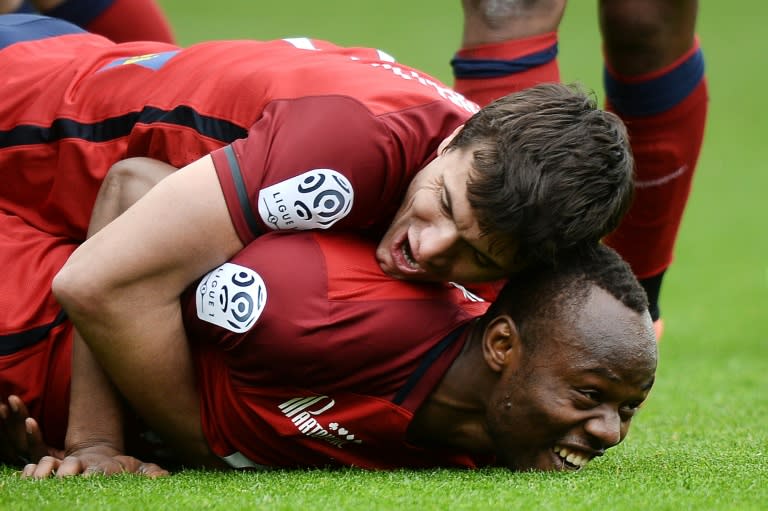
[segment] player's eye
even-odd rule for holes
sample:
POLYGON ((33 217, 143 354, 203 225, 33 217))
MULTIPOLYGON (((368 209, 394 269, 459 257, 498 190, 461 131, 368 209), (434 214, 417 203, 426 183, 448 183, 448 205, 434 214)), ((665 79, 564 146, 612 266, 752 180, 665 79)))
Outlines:
POLYGON ((452 210, 450 202, 448 198, 444 183, 442 183, 438 190, 440 204, 441 210, 446 216, 452 216, 452 210))
POLYGON ((600 403, 601 397, 599 392, 595 390, 587 389, 580 389, 578 392, 585 398, 590 401, 594 403, 600 403))
POLYGON ((482 267, 487 268, 496 268, 497 266, 493 260, 483 253, 475 249, 474 252, 474 257, 477 264, 482 267))
POLYGON ((641 401, 633 401, 622 406, 620 410, 623 419, 627 420, 633 416, 634 416, 636 412, 640 409, 643 402, 641 401))

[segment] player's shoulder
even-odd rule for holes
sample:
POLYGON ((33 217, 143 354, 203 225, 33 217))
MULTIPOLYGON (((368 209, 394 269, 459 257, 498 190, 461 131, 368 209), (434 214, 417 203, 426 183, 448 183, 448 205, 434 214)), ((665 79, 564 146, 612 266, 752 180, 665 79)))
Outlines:
POLYGON ((352 233, 317 230, 274 231, 264 234, 244 247, 230 262, 269 275, 312 275, 316 281, 344 271, 358 273, 364 268, 369 271, 377 267, 374 256, 376 244, 352 233))
POLYGON ((377 244, 375 240, 360 233, 325 231, 315 231, 311 233, 312 239, 323 259, 329 278, 349 274, 365 275, 369 278, 384 277, 378 265, 375 255, 377 244))
POLYGON ((384 273, 380 266, 376 257, 377 241, 364 235, 341 232, 324 231, 312 233, 322 258, 327 278, 327 291, 329 300, 341 302, 397 302, 407 309, 413 303, 430 301, 436 304, 458 304, 471 301, 462 290, 452 284, 419 282, 396 279, 384 273))

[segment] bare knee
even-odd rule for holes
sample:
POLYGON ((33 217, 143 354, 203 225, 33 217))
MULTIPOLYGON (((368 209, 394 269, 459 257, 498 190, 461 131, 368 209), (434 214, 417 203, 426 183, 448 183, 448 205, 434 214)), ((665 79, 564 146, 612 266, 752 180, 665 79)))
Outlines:
POLYGON ((32 4, 34 5, 36 9, 41 10, 49 10, 59 6, 59 5, 63 4, 65 0, 31 0, 32 4))
POLYGON ((599 0, 599 19, 607 59, 610 65, 620 73, 629 75, 646 73, 664 67, 685 53, 691 46, 693 41, 698 4, 698 0, 599 0))
POLYGON ((565 7, 566 0, 462 0, 462 6, 464 14, 464 23, 463 46, 466 47, 528 37, 555 31, 560 23, 565 7))
POLYGON ((164 162, 144 157, 135 157, 119 161, 110 168, 102 184, 99 195, 112 195, 119 206, 123 211, 144 195, 155 185, 166 176, 173 172, 176 168, 164 162))
POLYGON ((0 14, 12 13, 16 11, 22 4, 22 0, 0 0, 0 14))

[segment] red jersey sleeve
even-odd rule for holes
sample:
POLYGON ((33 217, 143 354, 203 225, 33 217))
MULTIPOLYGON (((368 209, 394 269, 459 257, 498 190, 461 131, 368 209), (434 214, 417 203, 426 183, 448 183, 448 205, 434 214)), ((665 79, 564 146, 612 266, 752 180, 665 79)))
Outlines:
POLYGON ((246 244, 267 230, 327 229, 337 223, 340 228, 364 229, 386 226, 396 210, 411 179, 435 154, 437 146, 461 120, 460 113, 443 101, 421 104, 405 110, 376 115, 356 98, 330 95, 272 101, 265 109, 262 116, 249 130, 248 136, 212 153, 214 163, 234 225, 242 241, 246 244))

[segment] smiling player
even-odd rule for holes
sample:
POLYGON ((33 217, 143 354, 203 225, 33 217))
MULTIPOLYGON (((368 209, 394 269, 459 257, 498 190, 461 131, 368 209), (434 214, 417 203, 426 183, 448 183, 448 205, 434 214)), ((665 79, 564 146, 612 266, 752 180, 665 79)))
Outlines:
MULTIPOLYGON (((166 366, 159 357, 145 357, 150 348, 139 345, 94 350, 116 383, 149 423, 175 444, 177 456, 198 465, 216 467, 223 462, 234 468, 354 466, 375 469, 406 467, 477 467, 497 464, 515 470, 576 470, 626 438, 633 416, 654 383, 656 348, 645 296, 627 265, 612 250, 600 245, 593 254, 564 258, 556 271, 528 270, 514 277, 491 307, 457 286, 416 284, 389 278, 378 269, 372 243, 346 234, 307 233, 265 235, 192 287, 182 296, 184 324, 191 341, 190 358, 174 353, 178 366, 166 366), (187 387, 152 387, 145 384, 152 372, 185 371, 184 364, 194 365, 195 382, 187 387), (154 412, 143 407, 149 394, 165 404, 154 412), (177 404, 194 403, 187 410, 177 404)), ((5 395, 17 393, 29 402, 31 414, 40 418, 47 438, 60 443, 66 425, 67 377, 72 325, 64 322, 38 343, 1 359, 0 387, 5 395), (32 372, 42 376, 33 380, 25 376, 32 372)), ((34 263, 14 255, 12 247, 53 246, 60 242, 11 218, 4 220, 8 238, 27 241, 8 244, 2 255, 14 274, 44 286, 65 258, 65 246, 34 263)), ((27 476, 70 475, 86 470, 133 471, 150 466, 122 456, 122 438, 106 445, 97 423, 91 423, 98 448, 111 454, 111 463, 85 467, 86 458, 46 459, 24 470, 27 476)), ((42 315, 56 316, 61 308, 52 299, 35 307, 18 308, 31 321, 42 315)), ((16 313, 2 330, 17 329, 24 316, 16 313)), ((163 470, 153 467, 148 475, 159 475, 163 470)))

